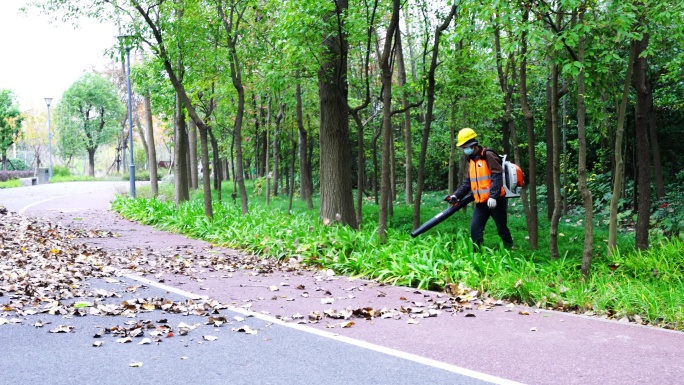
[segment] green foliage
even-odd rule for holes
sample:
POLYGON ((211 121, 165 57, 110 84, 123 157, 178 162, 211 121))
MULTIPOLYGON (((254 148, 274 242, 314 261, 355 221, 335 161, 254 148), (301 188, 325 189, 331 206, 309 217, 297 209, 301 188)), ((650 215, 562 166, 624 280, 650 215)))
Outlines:
POLYGON ((4 158, 6 152, 12 144, 16 142, 20 133, 21 123, 23 119, 18 104, 11 90, 4 89, 0 89, 0 158, 4 158))
POLYGON ((11 188, 21 187, 21 184, 20 179, 16 178, 17 179, 12 179, 5 181, 0 181, 0 189, 11 188))
POLYGON ((68 167, 64 166, 53 166, 53 177, 67 177, 71 176, 71 172, 68 167))
MULTIPOLYGON (((149 170, 140 170, 136 169, 135 174, 135 180, 138 181, 150 181, 150 175, 149 170)), ((130 179, 129 173, 126 173, 122 175, 121 180, 127 181, 131 180, 130 179)), ((161 180, 163 175, 162 176, 159 172, 157 175, 157 181, 161 180)))
POLYGON ((7 170, 10 171, 26 171, 31 169, 30 167, 23 159, 19 158, 8 158, 7 161, 7 170))
POLYGON ((53 171, 53 178, 50 179, 50 183, 74 182, 77 181, 97 181, 103 179, 85 175, 65 175, 55 176, 53 171))
POLYGON ((110 143, 116 139, 120 129, 120 125, 124 112, 124 107, 119 98, 116 90, 112 82, 96 74, 86 73, 66 90, 57 107, 57 130, 59 134, 58 146, 62 157, 66 158, 87 151, 94 151, 101 145, 110 143))

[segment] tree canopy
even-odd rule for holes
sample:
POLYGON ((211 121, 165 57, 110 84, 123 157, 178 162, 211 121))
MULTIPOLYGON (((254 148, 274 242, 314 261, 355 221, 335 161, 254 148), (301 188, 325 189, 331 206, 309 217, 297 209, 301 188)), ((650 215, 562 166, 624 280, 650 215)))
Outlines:
POLYGON ((94 176, 94 156, 99 146, 110 143, 116 139, 125 110, 111 81, 99 75, 88 73, 80 78, 65 91, 57 107, 57 121, 56 128, 59 134, 59 145, 61 152, 72 156, 82 152, 87 152, 89 156, 89 175, 94 176))

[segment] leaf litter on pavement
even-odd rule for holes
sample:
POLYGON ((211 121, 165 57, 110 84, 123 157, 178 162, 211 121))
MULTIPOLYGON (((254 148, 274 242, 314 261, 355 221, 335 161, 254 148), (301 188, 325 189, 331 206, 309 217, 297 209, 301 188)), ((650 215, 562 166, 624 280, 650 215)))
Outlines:
POLYGON ((124 344, 134 342, 145 345, 160 342, 175 335, 183 336, 200 327, 201 323, 188 324, 183 322, 174 327, 161 317, 156 321, 138 319, 139 316, 150 315, 154 312, 207 317, 207 327, 219 327, 233 322, 220 315, 220 310, 229 307, 211 299, 175 301, 167 298, 139 296, 135 298, 121 299, 143 289, 145 285, 121 286, 119 292, 103 288, 91 288, 92 279, 101 280, 110 285, 126 283, 119 278, 123 273, 119 269, 142 263, 136 258, 136 252, 125 254, 112 253, 100 248, 89 247, 76 239, 113 236, 105 232, 66 229, 47 220, 36 219, 0 210, 0 325, 21 324, 30 316, 45 317, 32 323, 33 327, 40 328, 53 323, 49 316, 61 316, 59 324, 50 326, 48 333, 75 333, 77 328, 67 323, 70 318, 87 316, 116 317, 120 320, 131 319, 112 326, 100 328, 94 335, 93 347, 103 346, 102 338, 107 335, 113 337, 115 342, 124 344))
MULTIPOLYGON (((277 272, 290 272, 296 275, 306 271, 315 271, 317 282, 327 282, 339 279, 332 270, 319 270, 315 267, 301 264, 294 258, 283 261, 250 255, 220 253, 210 249, 205 253, 197 253, 177 247, 167 253, 149 248, 130 248, 110 251, 97 247, 91 247, 78 240, 100 237, 116 237, 114 233, 95 230, 75 230, 62 227, 47 220, 28 217, 5 211, 0 216, 0 299, 0 321, 6 320, 8 315, 15 316, 13 323, 21 322, 21 317, 45 314, 67 317, 94 316, 114 316, 133 319, 122 324, 103 328, 94 335, 97 339, 109 334, 119 343, 133 342, 133 338, 149 338, 149 344, 160 344, 164 339, 188 334, 201 325, 180 324, 173 328, 163 319, 156 321, 139 321, 132 318, 156 312, 208 317, 205 325, 216 327, 234 323, 219 313, 230 306, 211 299, 176 301, 164 298, 146 298, 122 299, 122 294, 102 288, 91 289, 88 280, 98 279, 110 284, 121 284, 122 269, 153 277, 162 283, 167 276, 184 276, 201 283, 200 272, 220 273, 222 278, 231 278, 236 271, 247 272, 252 276, 267 275, 277 272)), ((409 325, 417 325, 419 320, 439 316, 445 313, 474 317, 473 310, 491 310, 503 303, 461 284, 446 284, 444 294, 424 294, 422 301, 412 301, 404 297, 397 298, 405 304, 392 308, 354 307, 332 308, 312 310, 308 315, 295 314, 290 316, 275 315, 282 321, 313 325, 328 319, 326 328, 350 328, 356 324, 351 319, 406 319, 409 325)), ((331 306, 337 302, 329 290, 317 288, 325 294, 318 304, 331 306)), ((336 297, 343 300, 356 298, 352 293, 363 291, 364 286, 354 286, 344 290, 345 297, 336 297)), ((302 283, 291 288, 299 292, 297 297, 307 299, 311 297, 302 283)), ((49 330, 53 333, 75 332, 73 327, 65 324, 49 330)), ((119 291, 125 295, 134 294, 145 285, 132 285, 119 291)), ((238 333, 257 334, 256 330, 245 325, 231 329, 238 333)), ((279 285, 287 289, 288 283, 278 285, 265 285, 266 290, 273 292, 281 291, 279 285)), ((253 301, 247 300, 240 307, 250 310, 253 301)), ((40 319, 32 326, 39 327, 50 323, 40 319)), ((214 341, 213 336, 205 335, 204 341, 214 341)), ((406 289, 413 294, 423 294, 414 289, 406 289)), ((377 297, 387 297, 386 293, 379 291, 377 297)), ((95 342, 93 346, 102 346, 102 342, 95 342)))

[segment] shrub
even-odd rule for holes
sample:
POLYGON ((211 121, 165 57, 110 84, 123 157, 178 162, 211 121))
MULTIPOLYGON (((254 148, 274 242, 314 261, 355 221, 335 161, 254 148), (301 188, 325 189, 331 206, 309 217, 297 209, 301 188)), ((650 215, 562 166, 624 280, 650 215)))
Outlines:
MULTIPOLYGON (((138 181, 149 181, 150 179, 150 175, 148 170, 142 170, 140 171, 136 171, 135 174, 135 180, 138 181)), ((122 180, 127 181, 129 181, 129 174, 127 173, 122 175, 122 180)), ((159 181, 161 180, 161 176, 158 172, 157 176, 157 180, 159 181)))
POLYGON ((22 159, 18 158, 8 158, 7 161, 7 170, 10 171, 30 171, 31 169, 29 165, 22 159))
POLYGON ((53 166, 53 177, 67 177, 71 176, 71 173, 68 167, 62 166, 53 166))

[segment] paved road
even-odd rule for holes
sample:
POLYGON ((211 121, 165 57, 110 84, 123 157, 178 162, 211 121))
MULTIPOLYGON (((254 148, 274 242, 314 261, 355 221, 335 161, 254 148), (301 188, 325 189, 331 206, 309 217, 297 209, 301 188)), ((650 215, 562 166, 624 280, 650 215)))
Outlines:
MULTIPOLYGON (((440 293, 420 292, 406 288, 381 286, 373 282, 325 275, 319 272, 297 273, 281 271, 256 276, 247 271, 224 275, 205 269, 199 269, 191 274, 167 275, 162 278, 133 276, 124 279, 143 280, 153 290, 164 290, 179 296, 208 295, 234 307, 226 312, 252 315, 251 321, 260 331, 256 340, 224 330, 217 341, 181 347, 171 344, 152 346, 134 346, 132 350, 113 344, 112 352, 87 347, 91 339, 87 333, 76 333, 65 336, 70 342, 61 343, 53 349, 30 349, 22 341, 34 341, 32 346, 51 346, 54 335, 13 324, 10 329, 21 334, 8 336, 7 327, 0 327, 0 347, 5 355, 20 351, 34 362, 45 362, 45 370, 61 366, 69 368, 70 378, 84 378, 93 374, 88 368, 113 365, 115 374, 133 375, 131 383, 152 381, 158 373, 169 374, 168 383, 175 383, 191 372, 191 378, 204 382, 271 383, 299 383, 320 380, 330 383, 435 383, 452 384, 480 382, 546 384, 679 384, 684 382, 684 366, 681 361, 684 345, 684 333, 535 309, 498 307, 487 310, 446 313, 410 324, 403 319, 357 319, 353 327, 343 329, 331 321, 305 325, 281 321, 329 308, 341 309, 413 307, 418 303, 440 301, 440 293), (73 360, 66 362, 56 351, 70 351, 69 356, 93 358, 94 363, 85 365, 73 360), (139 369, 126 367, 138 351, 153 354, 144 356, 145 365, 139 369), (298 287, 306 287, 310 295, 304 298, 298 287), (268 287, 279 286, 278 296, 274 296, 268 287), (334 299, 334 304, 323 305, 322 300, 334 299), (178 362, 180 353, 190 358, 178 362), (209 351, 208 358, 194 359, 209 351), (41 351, 41 360, 33 355, 41 351)), ((236 254, 234 250, 214 248, 206 243, 168 234, 123 220, 106 210, 114 192, 127 190, 125 182, 120 184, 92 183, 39 186, 0 191, 0 202, 13 211, 23 211, 25 215, 46 216, 70 226, 90 226, 122 234, 117 238, 87 239, 88 244, 114 250, 135 246, 145 252, 183 252, 197 256, 208 253, 236 254)), ((0 374, 18 363, 0 360, 0 374)), ((92 316, 72 322, 84 322, 83 328, 98 320, 92 316)))

